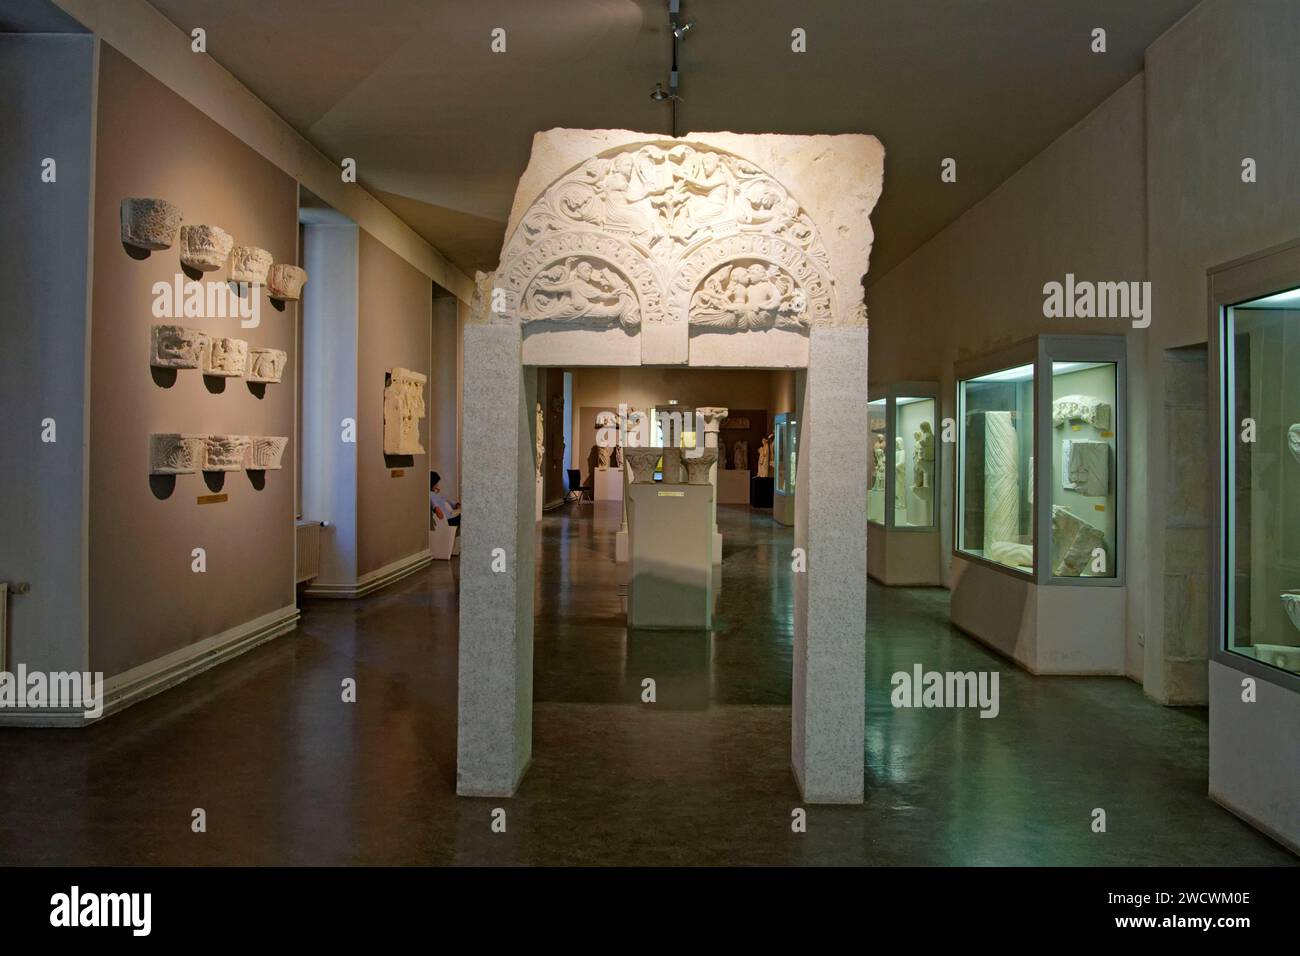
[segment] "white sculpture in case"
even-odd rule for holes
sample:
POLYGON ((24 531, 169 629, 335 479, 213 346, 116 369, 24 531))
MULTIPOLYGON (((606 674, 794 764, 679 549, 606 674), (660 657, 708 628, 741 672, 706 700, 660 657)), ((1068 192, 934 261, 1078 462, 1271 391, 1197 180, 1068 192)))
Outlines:
POLYGON ((208 472, 229 472, 243 470, 251 439, 245 435, 207 435, 204 444, 202 471, 208 472))
POLYGON ((232 237, 217 225, 183 225, 180 229, 181 246, 180 257, 182 264, 203 272, 219 270, 225 263, 230 254, 233 243, 232 237))
POLYGON ((1052 401, 1053 427, 1059 427, 1072 420, 1078 420, 1092 425, 1100 430, 1108 430, 1111 426, 1111 405, 1102 399, 1084 395, 1071 395, 1052 401))
POLYGON ((424 454, 425 450, 420 441, 420 422, 425 415, 424 388, 427 378, 424 374, 400 367, 390 369, 384 391, 383 405, 384 423, 383 445, 384 455, 407 455, 424 454))
POLYGON ((249 436, 247 469, 252 470, 276 470, 281 469, 281 459, 288 440, 287 437, 269 436, 249 436))
POLYGON ((246 373, 249 355, 248 344, 245 340, 215 336, 208 339, 208 347, 204 353, 203 374, 207 376, 220 377, 242 377, 246 373))
POLYGON ((1078 440, 1067 439, 1062 441, 1062 460, 1063 488, 1089 497, 1103 497, 1109 494, 1109 445, 1102 441, 1078 440))
POLYGON ((151 327, 150 366, 162 368, 196 369, 201 367, 208 337, 204 332, 170 324, 156 324, 151 327))
POLYGON ((1088 523, 1063 507, 1053 505, 1052 510, 1052 538, 1056 559, 1053 573, 1057 576, 1082 576, 1089 570, 1094 558, 1094 551, 1099 548, 1104 549, 1104 532, 1088 523))
POLYGON ((150 435, 150 474, 155 475, 175 475, 196 473, 202 465, 206 436, 174 433, 159 433, 150 435))
POLYGON ((1299 463, 1300 461, 1300 423, 1296 423, 1291 425, 1288 432, 1288 444, 1292 454, 1299 463))
POLYGON ((178 207, 166 200, 154 198, 124 198, 121 203, 120 213, 121 225, 121 239, 127 245, 148 250, 161 250, 169 248, 175 241, 182 217, 178 207))
POLYGON ((264 285, 273 262, 272 254, 265 249, 251 246, 234 246, 230 256, 230 277, 231 281, 264 285))
POLYGON ((256 347, 248 349, 247 366, 247 380, 254 383, 280 383, 287 360, 287 353, 280 349, 256 347))

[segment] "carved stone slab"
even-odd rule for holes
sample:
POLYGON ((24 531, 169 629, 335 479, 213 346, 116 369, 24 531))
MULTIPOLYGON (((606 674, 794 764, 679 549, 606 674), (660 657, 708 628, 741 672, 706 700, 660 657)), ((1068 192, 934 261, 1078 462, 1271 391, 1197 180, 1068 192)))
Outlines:
POLYGON ((247 364, 247 380, 256 383, 280 383, 284 369, 287 363, 287 353, 282 350, 272 348, 250 347, 248 351, 247 364))
POLYGON ((180 208, 165 199, 149 198, 124 198, 121 204, 121 238, 124 243, 141 249, 158 250, 170 248, 175 241, 182 218, 180 208))
POLYGON ((294 264, 277 263, 270 266, 267 275, 266 284, 268 293, 271 298, 284 301, 297 301, 300 297, 302 288, 307 282, 307 272, 294 264))
POLYGON ((201 467, 206 437, 201 435, 190 435, 174 433, 159 433, 150 435, 150 475, 174 475, 195 473, 201 467))
POLYGON ((1019 452, 1018 436, 1009 411, 990 411, 985 413, 985 438, 984 461, 985 477, 984 500, 984 548, 990 552, 994 543, 1016 541, 1020 533, 1019 452))
POLYGON ((1095 396, 1071 395, 1053 401, 1053 427, 1059 427, 1073 420, 1085 422, 1101 430, 1107 430, 1112 427, 1111 404, 1095 396))
POLYGON ((717 446, 691 450, 696 454, 682 454, 681 463, 686 473, 686 483, 693 485, 711 485, 710 469, 718 460, 718 450, 717 446))
POLYGON ((1280 595, 1284 610, 1288 618, 1295 628, 1300 632, 1300 590, 1284 592, 1280 595))
POLYGON ((232 237, 217 225, 182 225, 180 231, 180 259, 183 264, 197 270, 207 272, 222 268, 230 254, 233 243, 232 237))
POLYGON ((288 437, 264 436, 250 436, 247 467, 250 470, 277 470, 281 468, 281 459, 288 440, 288 437))
POLYGON ((266 284, 268 272, 273 262, 272 254, 268 250, 250 246, 234 246, 230 256, 230 279, 237 282, 246 282, 256 284, 266 284))
POLYGON ((215 336, 209 338, 207 349, 204 353, 203 374, 216 377, 243 377, 246 371, 249 359, 248 342, 240 339, 215 336))
POLYGON ((156 324, 151 327, 150 366, 164 368, 191 369, 200 368, 209 337, 204 332, 176 325, 156 324))
POLYGON ((1296 423, 1291 425, 1288 432, 1288 444, 1292 454, 1299 463, 1300 461, 1300 423, 1296 423))
POLYGON ((203 461, 202 470, 208 472, 229 472, 243 470, 251 439, 245 435, 207 435, 204 442, 203 461))
POLYGON ((1109 444, 1103 441, 1077 440, 1066 439, 1062 441, 1062 487, 1086 496, 1101 497, 1109 495, 1109 444))
POLYGON ((384 392, 383 408, 384 414, 384 453, 390 455, 405 455, 424 454, 425 450, 420 442, 420 422, 425 415, 424 389, 427 379, 426 375, 399 367, 390 370, 384 392))
POLYGON ((1053 549, 1056 556, 1053 573, 1057 576, 1083 576, 1089 571, 1095 548, 1104 547, 1104 532, 1088 523, 1064 507, 1052 506, 1052 529, 1053 549))

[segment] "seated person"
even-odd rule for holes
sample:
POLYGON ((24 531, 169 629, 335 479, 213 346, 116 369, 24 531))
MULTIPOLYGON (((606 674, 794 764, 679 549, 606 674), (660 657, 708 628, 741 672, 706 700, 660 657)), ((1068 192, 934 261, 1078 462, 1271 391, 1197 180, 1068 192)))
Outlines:
POLYGON ((431 512, 437 519, 445 521, 452 526, 460 526, 460 502, 450 502, 440 491, 440 475, 434 470, 430 475, 430 500, 431 512))

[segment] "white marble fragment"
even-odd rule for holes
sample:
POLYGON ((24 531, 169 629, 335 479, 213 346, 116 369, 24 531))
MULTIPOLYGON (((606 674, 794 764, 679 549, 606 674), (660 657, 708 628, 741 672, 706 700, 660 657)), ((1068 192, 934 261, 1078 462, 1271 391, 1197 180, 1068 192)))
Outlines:
POLYGON ((205 440, 205 436, 173 433, 158 433, 150 435, 150 475, 174 475, 195 473, 201 467, 205 440))
POLYGON ((248 349, 247 366, 247 380, 256 383, 280 383, 287 360, 287 352, 273 348, 251 347, 248 349))
POLYGON ((986 555, 989 559, 1007 566, 1032 568, 1033 562, 1033 546, 1028 544, 1005 541, 997 541, 992 544, 986 555))
POLYGON ((1300 590, 1283 592, 1280 596, 1284 610, 1289 620, 1297 630, 1300 630, 1300 590))
POLYGON ((1109 444, 1102 441, 1065 439, 1062 443, 1062 488, 1087 496, 1103 497, 1109 494, 1109 444))
POLYGON ((1053 401, 1053 427, 1059 427, 1074 419, 1092 425, 1101 431, 1111 429, 1112 412, 1110 403, 1096 397, 1083 395, 1070 395, 1053 401))
POLYGON ((1105 537, 1104 532, 1088 523, 1064 507, 1054 505, 1052 509, 1052 532, 1053 548, 1056 558, 1053 573, 1057 576, 1083 576, 1089 572, 1094 550, 1104 546, 1105 537))
POLYGON ((307 273, 301 268, 295 265, 284 263, 274 263, 268 270, 266 283, 268 295, 274 299, 285 301, 297 301, 300 297, 302 288, 307 283, 307 273))
POLYGON ((1299 463, 1300 461, 1300 423, 1296 423, 1291 425, 1288 432, 1288 444, 1292 454, 1299 463))
POLYGON ((208 336, 204 332, 176 325, 164 324, 156 324, 151 327, 150 366, 163 368, 196 369, 201 367, 208 336))
POLYGON ((229 472, 241 470, 245 467, 245 462, 250 445, 250 438, 245 435, 207 435, 204 442, 203 461, 202 470, 206 472, 229 472))
POLYGON ((230 280, 237 282, 246 282, 256 284, 266 284, 269 269, 272 267, 273 258, 270 252, 262 248, 250 246, 234 246, 230 255, 230 280))
POLYGON ((266 436, 249 436, 249 443, 247 469, 252 470, 281 470, 281 459, 288 440, 288 437, 266 436))
POLYGON ((248 365, 249 351, 247 341, 241 339, 213 336, 208 339, 208 347, 204 353, 203 375, 218 377, 243 377, 248 365))
POLYGON ((692 449, 693 454, 682 454, 681 463, 686 473, 686 483, 694 485, 708 485, 712 483, 710 477, 710 468, 718 461, 719 453, 717 447, 707 447, 700 449, 692 449))
POLYGON ((985 413, 985 433, 984 460, 985 474, 984 497, 984 550, 990 551, 994 543, 1012 541, 1020 535, 1019 442, 1010 411, 991 411, 985 413))
POLYGON ((182 217, 179 207, 166 200, 153 198, 124 198, 121 204, 121 238, 124 243, 137 248, 152 250, 169 249, 175 241, 182 217))
POLYGON ((404 368, 398 367, 390 370, 383 398, 384 428, 384 453, 390 455, 407 455, 424 454, 425 450, 420 441, 420 421, 425 417, 424 387, 427 380, 426 375, 404 368))
POLYGON ((180 259, 183 264, 197 270, 205 272, 220 269, 225 263, 230 254, 233 243, 232 237, 217 225, 183 225, 180 230, 180 259))

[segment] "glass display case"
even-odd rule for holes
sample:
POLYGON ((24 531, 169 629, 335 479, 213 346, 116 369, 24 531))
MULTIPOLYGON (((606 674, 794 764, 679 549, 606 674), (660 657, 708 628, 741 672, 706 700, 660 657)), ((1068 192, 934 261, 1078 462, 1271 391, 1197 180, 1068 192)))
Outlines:
POLYGON ((882 389, 883 394, 868 403, 868 426, 870 430, 868 485, 868 520, 895 530, 931 531, 936 529, 937 490, 939 446, 936 438, 938 399, 938 385, 933 383, 898 383, 882 389))
POLYGON ((775 492, 780 495, 793 496, 795 492, 799 427, 798 422, 791 413, 780 413, 775 420, 775 440, 774 447, 775 469, 775 492))
POLYGON ((1292 288, 1224 307, 1219 346, 1223 488, 1221 499, 1224 608, 1219 652, 1260 664, 1262 676, 1300 675, 1300 288, 1292 288))
POLYGON ((1124 471, 1123 434, 1125 339, 1121 336, 1041 336, 985 360, 957 381, 958 453, 955 547, 958 553, 1043 583, 1121 584, 1124 471))

